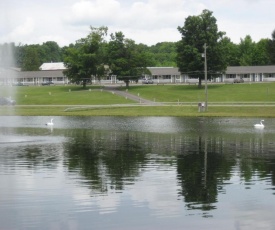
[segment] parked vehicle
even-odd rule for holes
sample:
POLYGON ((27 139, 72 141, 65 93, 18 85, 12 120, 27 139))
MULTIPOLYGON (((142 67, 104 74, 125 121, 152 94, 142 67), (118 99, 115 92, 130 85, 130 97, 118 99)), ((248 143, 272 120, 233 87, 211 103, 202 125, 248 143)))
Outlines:
POLYGON ((12 98, 0 97, 0 105, 15 105, 16 103, 16 101, 11 99, 12 98))
POLYGON ((14 86, 29 86, 25 84, 24 84, 21 82, 17 82, 12 84, 14 86))
POLYGON ((142 84, 153 84, 154 83, 152 79, 143 79, 142 82, 142 84))
POLYGON ((42 84, 43 86, 48 85, 54 84, 55 83, 48 81, 50 82, 42 82, 42 84))
POLYGON ((244 80, 241 78, 235 78, 233 82, 236 83, 244 83, 244 80))

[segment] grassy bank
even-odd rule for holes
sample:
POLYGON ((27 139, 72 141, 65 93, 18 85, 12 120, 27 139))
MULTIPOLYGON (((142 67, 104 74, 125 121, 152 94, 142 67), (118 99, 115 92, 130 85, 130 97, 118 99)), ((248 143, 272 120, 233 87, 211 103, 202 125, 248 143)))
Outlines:
POLYGON ((275 117, 275 106, 265 106, 261 107, 243 106, 210 106, 207 112, 198 112, 198 108, 195 106, 158 106, 114 107, 102 107, 98 108, 90 107, 81 107, 51 106, 17 106, 13 107, 0 107, 0 115, 11 115, 34 116, 201 116, 224 117, 275 117))
MULTIPOLYGON (((157 102, 169 102, 164 106, 147 106, 141 105, 115 93, 102 91, 99 86, 90 86, 84 90, 78 86, 51 86, 41 87, 36 86, 30 87, 13 87, 16 96, 17 105, 13 107, 5 106, 0 106, 0 115, 4 115, 63 116, 73 116, 77 115, 88 116, 185 116, 225 116, 230 117, 234 116, 245 117, 275 117, 275 106, 271 103, 275 102, 275 83, 255 83, 253 84, 208 84, 208 92, 209 106, 207 112, 198 112, 197 102, 204 101, 205 95, 204 88, 200 89, 194 85, 132 85, 128 90, 129 93, 157 102), (248 103, 257 103, 257 105, 252 106, 248 103), (213 103, 219 103, 219 106, 214 105, 213 103), (238 104, 243 102, 243 106, 238 104)), ((1 95, 7 96, 11 89, 3 88, 1 91, 1 95)), ((119 90, 126 91, 123 86, 119 90)))
MULTIPOLYGON (((275 102, 275 83, 255 83, 251 84, 208 84, 208 102, 225 102, 229 103, 240 102, 275 102)), ((150 100, 154 100, 158 102, 197 102, 205 100, 205 92, 204 85, 201 89, 196 85, 160 85, 150 86, 145 85, 141 86, 134 86, 130 87, 129 92, 143 97, 150 100)))
MULTIPOLYGON (((18 87, 11 87, 14 92, 15 90, 15 98, 18 105, 95 105, 118 104, 123 104, 132 103, 132 102, 122 97, 114 95, 110 92, 105 92, 101 90, 101 87, 95 86, 88 87, 84 89, 80 86, 29 86, 27 87, 23 86, 18 87)), ((10 92, 12 90, 5 88, 6 92, 10 92)))

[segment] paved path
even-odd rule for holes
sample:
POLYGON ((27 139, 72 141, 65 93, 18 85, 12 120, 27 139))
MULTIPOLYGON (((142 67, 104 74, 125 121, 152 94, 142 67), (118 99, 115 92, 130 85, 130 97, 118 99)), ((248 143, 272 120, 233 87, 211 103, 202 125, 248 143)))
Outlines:
MULTIPOLYGON (((198 106, 198 102, 156 102, 148 100, 132 94, 125 91, 120 90, 120 86, 104 86, 103 90, 115 93, 124 97, 126 97, 141 104, 155 106, 175 105, 190 106, 198 106)), ((275 102, 208 102, 208 106, 275 106, 275 102)))
MULTIPOLYGON (((126 97, 131 100, 138 102, 141 104, 146 104, 151 105, 156 104, 154 103, 156 102, 152 101, 139 97, 138 95, 134 95, 127 92, 128 91, 123 91, 119 89, 121 87, 117 86, 106 86, 102 89, 105 91, 107 91, 115 93, 115 94, 120 95, 126 98, 126 97)), ((160 105, 160 103, 156 103, 159 105, 160 105)))

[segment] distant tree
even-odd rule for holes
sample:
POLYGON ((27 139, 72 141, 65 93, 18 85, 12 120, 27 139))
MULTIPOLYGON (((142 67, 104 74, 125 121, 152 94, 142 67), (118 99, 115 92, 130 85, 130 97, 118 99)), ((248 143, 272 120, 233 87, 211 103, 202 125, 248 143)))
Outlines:
POLYGON ((271 62, 268 49, 269 47, 268 48, 269 43, 269 39, 262 39, 257 43, 256 42, 255 47, 253 59, 253 65, 270 65, 271 63, 271 62))
POLYGON ((144 60, 146 60, 147 66, 147 67, 156 66, 155 63, 154 56, 155 54, 151 52, 150 47, 144 44, 141 43, 136 45, 137 47, 137 52, 141 54, 145 57, 144 60))
POLYGON ((62 60, 62 56, 61 49, 57 43, 53 41, 48 41, 44 43, 43 43, 40 48, 40 56, 41 60, 43 63, 48 62, 61 62, 62 60))
POLYGON ((56 42, 52 41, 47 41, 49 42, 46 42, 41 45, 37 44, 31 45, 24 45, 18 44, 20 45, 16 47, 16 62, 18 67, 21 67, 22 70, 28 71, 39 70, 39 68, 43 63, 48 62, 58 62, 62 61, 62 51, 61 49, 56 42))
POLYGON ((116 75, 118 79, 124 81, 128 88, 130 81, 135 81, 137 82, 140 77, 145 74, 149 74, 149 70, 146 68, 149 61, 148 60, 146 54, 140 50, 133 40, 129 39, 125 39, 125 38, 122 32, 116 32, 115 34, 111 34, 111 39, 108 46, 108 61, 109 67, 111 71, 111 74, 116 75))
POLYGON ((22 52, 23 52, 22 57, 21 67, 22 71, 38 71, 42 63, 41 63, 39 55, 39 49, 38 45, 27 45, 23 47, 22 52))
POLYGON ((21 68, 23 61, 24 58, 24 54, 25 46, 20 43, 16 48, 15 58, 15 62, 17 67, 21 68))
POLYGON ((213 16, 211 11, 207 10, 203 10, 202 14, 195 16, 190 16, 186 18, 185 23, 183 27, 177 27, 182 36, 181 40, 177 44, 177 64, 181 73, 186 73, 191 76, 199 78, 199 87, 201 87, 201 81, 204 77, 204 58, 201 56, 204 52, 204 44, 208 45, 207 46, 207 53, 208 79, 212 78, 216 74, 224 72, 227 66, 224 50, 221 45, 221 40, 225 33, 218 31, 218 27, 216 22, 216 18, 213 16))
POLYGON ((253 42, 251 37, 252 36, 248 35, 243 39, 242 38, 239 45, 240 53, 240 65, 243 66, 251 66, 253 65, 253 61, 255 49, 255 42, 253 42))
POLYGON ((108 27, 101 27, 97 28, 91 27, 91 31, 89 35, 85 38, 78 40, 75 45, 70 45, 65 51, 64 63, 67 68, 63 73, 73 82, 81 82, 85 89, 87 82, 90 82, 93 76, 98 78, 98 75, 102 75, 105 69, 104 66, 104 58, 105 60, 103 49, 103 45, 105 41, 104 39, 107 34, 108 27))
POLYGON ((268 53, 270 61, 270 64, 274 65, 275 63, 275 31, 274 29, 271 35, 272 36, 270 40, 269 39, 268 49, 268 53))
POLYGON ((271 64, 269 53, 268 48, 269 50, 269 40, 267 39, 262 39, 257 43, 253 41, 250 35, 248 35, 243 39, 241 39, 239 46, 239 65, 244 66, 249 66, 266 65, 271 64))
POLYGON ((177 66, 176 61, 177 52, 176 51, 176 43, 174 42, 161 42, 154 45, 152 45, 149 49, 152 54, 155 64, 154 66, 165 67, 169 66, 174 67, 176 67, 177 66))
POLYGON ((229 66, 239 66, 240 61, 239 60, 240 54, 239 50, 239 46, 231 41, 230 38, 226 37, 223 37, 220 42, 221 47, 222 51, 222 52, 225 56, 226 65, 229 66))

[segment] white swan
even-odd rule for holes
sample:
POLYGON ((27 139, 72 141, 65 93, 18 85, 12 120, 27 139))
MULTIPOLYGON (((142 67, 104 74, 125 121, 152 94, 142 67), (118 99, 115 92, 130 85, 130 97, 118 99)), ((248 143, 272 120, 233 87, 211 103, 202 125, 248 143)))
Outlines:
POLYGON ((53 126, 54 124, 53 123, 53 119, 52 117, 51 121, 46 123, 47 126, 53 126))
POLYGON ((254 127, 257 128, 264 128, 264 124, 262 122, 265 120, 261 120, 260 123, 261 124, 255 124, 254 127))

